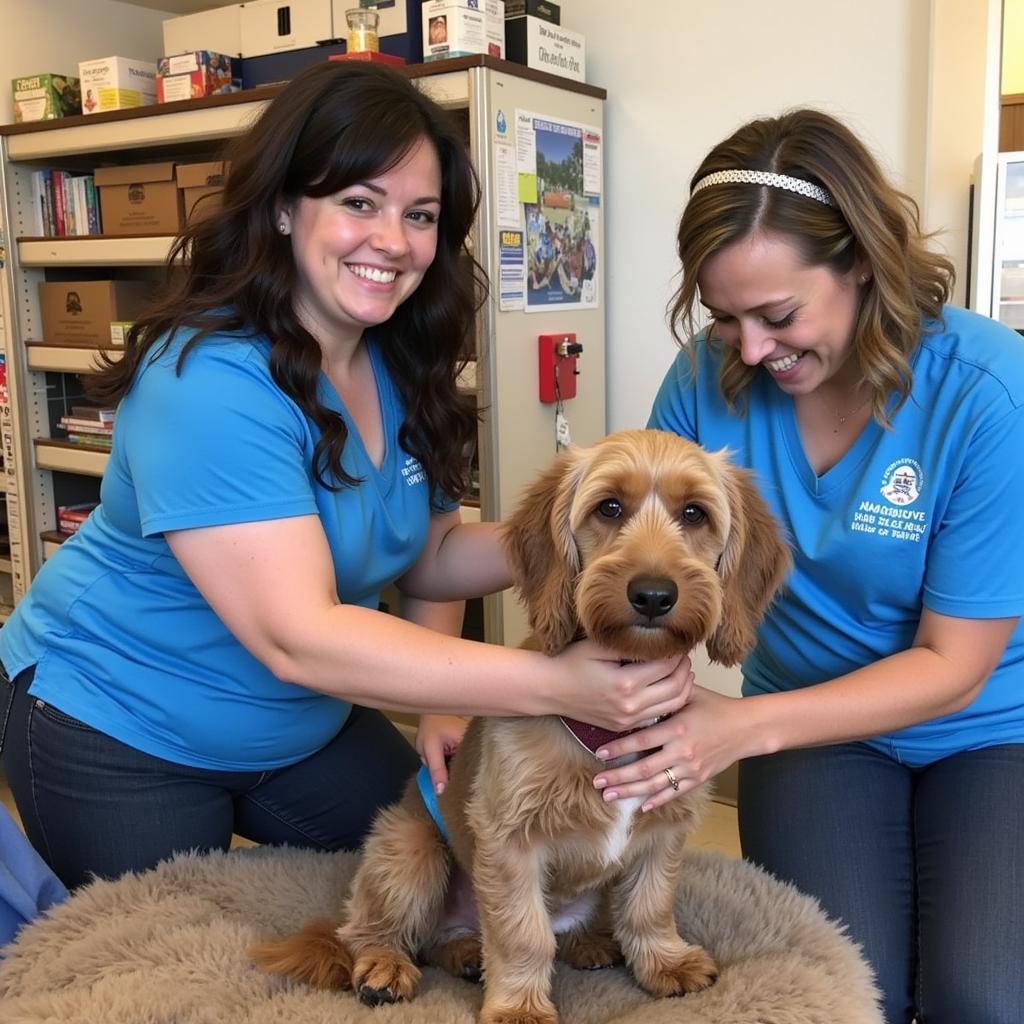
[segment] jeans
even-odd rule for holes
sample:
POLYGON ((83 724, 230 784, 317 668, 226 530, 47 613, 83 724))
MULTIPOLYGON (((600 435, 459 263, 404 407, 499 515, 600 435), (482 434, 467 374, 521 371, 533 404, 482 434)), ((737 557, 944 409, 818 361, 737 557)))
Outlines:
POLYGON ((882 993, 886 1024, 908 1024, 916 1016, 919 1024, 1021 1024, 1024 1012, 1024 745, 1007 745, 961 753, 923 768, 910 768, 864 744, 851 744, 784 752, 741 762, 739 784, 739 825, 743 855, 817 898, 829 916, 845 923, 873 967, 882 993))
POLYGON ((142 752, 108 736, 27 693, 35 669, 25 670, 11 683, 0 673, 0 744, 3 767, 28 839, 69 889, 97 876, 107 878, 148 868, 180 850, 228 850, 233 832, 261 844, 281 844, 323 850, 354 849, 360 845, 378 809, 397 800, 420 762, 413 748, 380 712, 355 706, 342 730, 323 748, 297 764, 266 771, 219 771, 180 765, 142 752))

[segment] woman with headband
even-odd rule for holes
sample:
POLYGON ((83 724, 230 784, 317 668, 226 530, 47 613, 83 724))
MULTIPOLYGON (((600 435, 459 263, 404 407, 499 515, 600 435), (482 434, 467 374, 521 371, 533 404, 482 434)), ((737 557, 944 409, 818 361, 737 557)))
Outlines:
POLYGON ((603 772, 597 782, 611 798, 641 796, 658 803, 689 787, 740 761, 739 822, 744 855, 817 897, 861 946, 876 971, 889 1024, 1024 1021, 1024 630, 1024 549, 1018 520, 1024 507, 1024 346, 1016 333, 988 319, 947 305, 954 275, 950 261, 927 248, 914 202, 889 184, 865 146, 844 126, 821 112, 803 110, 747 124, 709 153, 694 176, 677 237, 682 276, 672 309, 673 330, 683 346, 656 398, 649 426, 679 433, 711 449, 727 448, 750 470, 791 538, 796 568, 760 631, 758 646, 744 664, 742 700, 698 688, 687 708, 664 722, 609 745, 608 757, 661 746, 661 756, 603 772), (701 308, 711 325, 694 333, 701 308))

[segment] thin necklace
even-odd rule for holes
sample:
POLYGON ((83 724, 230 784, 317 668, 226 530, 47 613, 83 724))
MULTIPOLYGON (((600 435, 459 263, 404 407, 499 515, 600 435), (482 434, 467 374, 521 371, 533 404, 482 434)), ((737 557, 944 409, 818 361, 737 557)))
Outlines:
POLYGON ((816 391, 823 404, 835 415, 837 422, 833 429, 833 434, 838 435, 840 431, 845 425, 848 419, 863 408, 870 402, 871 398, 870 394, 856 406, 845 413, 840 413, 839 410, 834 408, 828 404, 823 395, 816 391))

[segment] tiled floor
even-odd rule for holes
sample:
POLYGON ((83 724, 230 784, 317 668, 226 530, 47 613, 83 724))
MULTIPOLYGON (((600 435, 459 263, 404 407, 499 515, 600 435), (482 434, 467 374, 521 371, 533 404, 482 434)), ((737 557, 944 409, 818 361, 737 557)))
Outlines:
MULTIPOLYGON (((708 815, 701 827, 688 843, 689 848, 722 852, 731 857, 740 857, 735 808, 725 803, 712 802, 708 815)), ((19 818, 10 792, 0 775, 0 800, 18 822, 19 818)))

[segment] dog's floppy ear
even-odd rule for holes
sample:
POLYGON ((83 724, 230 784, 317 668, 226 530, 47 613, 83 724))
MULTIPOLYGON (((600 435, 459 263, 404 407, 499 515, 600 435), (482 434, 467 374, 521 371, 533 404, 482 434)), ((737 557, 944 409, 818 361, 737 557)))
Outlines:
POLYGON ((572 641, 580 624, 576 616, 574 590, 576 578, 580 570, 580 558, 572 532, 570 518, 573 499, 579 481, 589 460, 589 450, 573 448, 561 453, 550 467, 528 488, 511 516, 502 525, 502 542, 513 574, 514 584, 526 608, 531 629, 543 650, 550 654, 559 652, 572 641))
POLYGON ((706 644, 710 659, 725 666, 739 663, 755 643, 755 631, 773 597, 792 565, 791 553, 783 540, 779 524, 756 489, 748 472, 729 463, 722 455, 723 481, 730 505, 732 525, 718 568, 723 590, 723 606, 720 624, 706 644))

